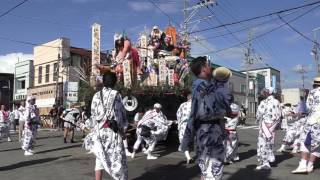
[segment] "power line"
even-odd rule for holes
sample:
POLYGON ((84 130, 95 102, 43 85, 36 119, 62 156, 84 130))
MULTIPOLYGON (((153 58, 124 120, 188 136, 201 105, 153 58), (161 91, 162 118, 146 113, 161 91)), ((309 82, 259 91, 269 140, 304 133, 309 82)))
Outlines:
POLYGON ((167 17, 169 20, 169 22, 173 22, 174 23, 179 27, 180 26, 179 23, 178 23, 171 18, 169 14, 168 14, 164 11, 152 0, 147 0, 151 3, 158 9, 166 16, 167 16, 167 17))
POLYGON ((202 32, 219 28, 226 26, 228 26, 238 24, 245 22, 246 22, 258 19, 275 15, 280 14, 294 10, 295 10, 311 6, 315 5, 320 3, 320 1, 316 1, 316 2, 311 3, 299 6, 292 8, 287 9, 274 12, 263 15, 258 16, 246 19, 241 20, 234 22, 228 23, 213 27, 195 31, 188 33, 191 34, 202 32))
POLYGON ((0 19, 1 18, 8 14, 15 9, 22 5, 28 1, 30 0, 25 0, 15 6, 6 11, 0 15, 0 19))
MULTIPOLYGON (((242 45, 249 42, 248 40, 246 41, 245 41, 241 43, 235 44, 229 47, 214 51, 210 51, 205 53, 205 54, 216 53, 230 49, 231 49, 238 46, 242 45)), ((266 32, 256 36, 251 39, 252 40, 254 40, 262 37, 281 28, 287 24, 283 24, 270 30, 266 32)), ((300 15, 294 18, 287 22, 292 22, 302 17, 319 7, 320 7, 320 5, 317 6, 312 8, 300 15)))
POLYGON ((313 43, 318 44, 318 43, 313 40, 305 35, 301 32, 295 28, 286 21, 278 14, 279 19, 282 21, 290 28, 295 32, 300 35, 300 36, 313 43))
MULTIPOLYGON (((244 27, 244 28, 233 31, 231 32, 234 33, 238 33, 243 31, 247 31, 247 30, 261 26, 271 22, 279 19, 280 18, 276 17, 271 19, 249 26, 251 25, 244 27)), ((196 39, 196 41, 202 41, 206 40, 213 39, 225 36, 232 34, 228 32, 229 33, 226 33, 218 35, 212 36, 205 38, 200 39, 196 39)), ((285 16, 287 16, 297 12, 298 11, 294 11, 284 15, 285 16)), ((193 42, 192 40, 191 42, 193 42)))
MULTIPOLYGON (((235 39, 240 43, 243 44, 240 39, 231 32, 228 27, 224 26, 224 27, 234 38, 235 39)), ((208 11, 213 15, 214 15, 214 12, 208 7, 207 6, 208 11)), ((219 23, 220 24, 222 24, 222 22, 217 16, 215 17, 216 19, 219 23)))

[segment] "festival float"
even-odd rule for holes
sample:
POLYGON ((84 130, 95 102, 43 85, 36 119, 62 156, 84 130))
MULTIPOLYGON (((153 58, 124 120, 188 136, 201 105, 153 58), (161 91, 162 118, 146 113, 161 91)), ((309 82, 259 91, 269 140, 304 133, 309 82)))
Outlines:
MULTIPOLYGON (((146 109, 152 107, 154 103, 158 103, 162 104, 162 110, 169 119, 175 119, 176 111, 181 103, 186 100, 186 95, 190 90, 192 81, 189 72, 189 61, 193 58, 189 57, 190 47, 188 43, 182 39, 182 35, 177 32, 176 28, 170 25, 163 31, 157 26, 154 26, 150 32, 145 31, 139 35, 138 42, 134 44, 124 33, 114 35, 114 48, 108 62, 100 62, 100 25, 94 24, 92 28, 93 38, 92 53, 93 64, 96 64, 92 74, 97 77, 107 71, 112 71, 116 73, 118 80, 118 87, 123 97, 123 103, 129 115, 134 114, 138 107, 146 109)), ((97 80, 99 82, 101 78, 97 80)))

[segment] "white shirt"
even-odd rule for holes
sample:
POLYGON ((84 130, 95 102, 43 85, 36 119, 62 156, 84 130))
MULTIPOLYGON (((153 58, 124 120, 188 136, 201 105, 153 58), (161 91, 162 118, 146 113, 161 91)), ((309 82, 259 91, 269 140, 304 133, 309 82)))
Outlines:
POLYGON ((14 119, 19 119, 19 113, 18 109, 15 109, 14 112, 14 119))

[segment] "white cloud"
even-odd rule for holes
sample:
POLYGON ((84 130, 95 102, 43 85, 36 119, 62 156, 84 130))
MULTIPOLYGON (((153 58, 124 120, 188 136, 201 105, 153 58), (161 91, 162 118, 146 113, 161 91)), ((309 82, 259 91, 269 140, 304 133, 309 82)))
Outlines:
POLYGON ((224 58, 222 59, 238 60, 242 60, 244 55, 244 49, 240 47, 233 47, 235 48, 231 48, 224 51, 222 51, 218 54, 222 57, 224 58))
MULTIPOLYGON (((157 10, 155 11, 159 12, 159 8, 158 10, 157 7, 150 2, 140 1, 136 1, 134 2, 130 1, 129 3, 128 1, 128 6, 133 10, 138 12, 147 11, 152 11, 157 10)), ((179 11, 179 7, 177 3, 176 2, 172 2, 160 3, 156 2, 157 6, 163 11, 167 13, 174 13, 179 11)))
POLYGON ((199 35, 199 36, 192 38, 190 39, 192 40, 196 40, 193 38, 200 39, 201 39, 201 41, 196 41, 192 42, 191 50, 191 54, 194 56, 196 56, 205 55, 209 53, 207 52, 211 52, 216 50, 216 47, 211 43, 206 40, 205 39, 203 36, 199 35), (205 40, 202 40, 203 38, 205 40))
POLYGON ((140 12, 141 11, 149 11, 153 9, 154 8, 152 4, 149 2, 128 2, 128 5, 132 10, 140 12))
POLYGON ((14 73, 14 70, 15 64, 18 60, 19 58, 19 61, 30 60, 28 59, 33 59, 33 54, 25 54, 20 52, 18 53, 12 53, 4 55, 0 55, 0 65, 1 63, 0 69, 0 73, 14 73))

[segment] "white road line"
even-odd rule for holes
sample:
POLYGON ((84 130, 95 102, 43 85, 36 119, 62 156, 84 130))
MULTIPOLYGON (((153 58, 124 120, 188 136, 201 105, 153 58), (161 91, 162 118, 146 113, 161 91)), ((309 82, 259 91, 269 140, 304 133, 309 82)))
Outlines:
POLYGON ((243 127, 243 125, 241 128, 241 126, 237 128, 242 129, 259 129, 259 127, 257 126, 247 126, 243 127))

